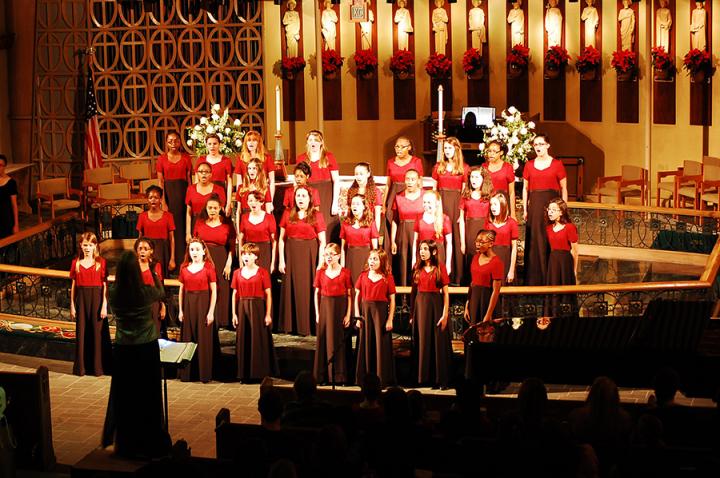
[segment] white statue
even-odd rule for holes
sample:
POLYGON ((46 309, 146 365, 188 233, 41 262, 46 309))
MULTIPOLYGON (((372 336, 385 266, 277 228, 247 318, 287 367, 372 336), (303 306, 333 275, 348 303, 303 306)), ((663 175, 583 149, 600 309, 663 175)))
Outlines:
POLYGON ((374 20, 374 16, 373 12, 369 8, 369 2, 366 2, 368 8, 368 12, 367 21, 360 22, 361 36, 361 45, 362 49, 372 49, 372 31, 374 20))
POLYGON ((325 49, 336 50, 336 39, 338 18, 330 0, 325 0, 324 4, 325 8, 322 13, 321 17, 322 33, 325 43, 325 49))
POLYGON ((409 35, 413 32, 412 19, 409 10, 405 8, 406 4, 406 0, 398 0, 398 8, 395 13, 394 22, 397 23, 398 50, 409 50, 409 35))
POLYGON ((695 4, 695 8, 692 13, 690 26, 691 40, 691 48, 695 49, 704 50, 706 49, 706 20, 707 14, 704 6, 704 2, 698 1, 695 4))
POLYGON ((444 4, 444 0, 435 0, 434 3, 436 7, 433 11, 431 20, 432 20, 435 44, 435 54, 446 54, 446 49, 448 38, 447 26, 449 19, 446 10, 443 8, 444 4))
POLYGON ((547 34, 547 40, 548 48, 555 46, 561 46, 562 42, 562 37, 563 19, 561 10, 557 8, 558 0, 549 0, 545 18, 545 27, 547 34))
POLYGON ((660 7, 656 11, 656 47, 663 47, 666 52, 670 52, 670 32, 672 25, 672 20, 671 11, 667 8, 668 2, 667 0, 659 0, 660 7))
POLYGON ((599 15, 597 10, 594 6, 594 0, 586 0, 586 7, 582 10, 581 19, 584 23, 584 47, 590 46, 595 47, 596 41, 596 33, 599 23, 599 15))
POLYGON ((300 18, 298 12, 295 11, 296 5, 296 0, 288 0, 287 5, 287 9, 283 17, 283 24, 285 29, 286 43, 286 53, 287 57, 298 57, 298 43, 300 39, 300 18))
POLYGON ((511 26, 511 47, 515 45, 519 44, 524 46, 525 42, 524 33, 524 24, 525 20, 524 13, 521 7, 522 3, 522 0, 517 0, 512 4, 513 7, 508 14, 507 21, 511 26))
POLYGON ((479 51, 479 54, 482 55, 483 49, 483 43, 487 42, 486 34, 485 15, 484 11, 480 7, 482 0, 472 0, 473 9, 470 9, 468 18, 469 28, 471 32, 471 46, 479 51))
POLYGON ((620 24, 621 46, 621 50, 633 50, 635 26, 635 15, 633 10, 630 6, 630 0, 623 0, 623 7, 618 14, 618 21, 620 24))

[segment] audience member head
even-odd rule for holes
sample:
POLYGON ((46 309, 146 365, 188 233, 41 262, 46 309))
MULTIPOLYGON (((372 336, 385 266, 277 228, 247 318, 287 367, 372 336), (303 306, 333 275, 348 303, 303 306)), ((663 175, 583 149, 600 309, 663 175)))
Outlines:
POLYGON ((546 387, 540 379, 536 378, 527 378, 521 385, 518 394, 518 403, 520 414, 525 422, 540 423, 543 418, 545 408, 548 400, 546 387))
POLYGON ((603 420, 616 414, 620 408, 620 401, 619 392, 617 386, 613 380, 604 376, 595 379, 591 387, 587 397, 586 402, 590 410, 591 417, 597 424, 603 420))
POLYGON ((409 409, 409 416, 411 422, 416 423, 423 421, 425 416, 425 400, 423 394, 418 390, 413 389, 407 392, 407 397, 409 409))
POLYGON ((663 425, 660 419, 654 415, 644 414, 638 420, 636 432, 636 440, 638 445, 640 445, 652 448, 664 447, 663 438, 664 430, 663 425))
POLYGON ((663 368, 655 375, 653 385, 654 392, 656 397, 658 406, 664 406, 672 404, 679 387, 679 376, 675 370, 671 368, 663 368))
POLYGON ((280 423, 280 419, 282 415, 284 406, 282 398, 279 392, 274 388, 270 388, 260 395, 258 402, 258 409, 261 419, 261 425, 266 428, 270 428, 279 429, 280 423))
POLYGON ((317 390, 317 385, 314 377, 312 373, 308 371, 301 371, 296 378, 293 387, 295 393, 298 401, 309 401, 313 399, 317 390))
POLYGON ((268 478, 297 478, 297 472, 295 466, 292 461, 283 458, 272 464, 268 473, 268 478))
POLYGON ((391 387, 386 390, 383 399, 383 407, 387 423, 403 424, 409 422, 409 406, 407 394, 401 387, 391 387))
POLYGON ((367 402, 377 402, 380 398, 382 390, 381 382, 379 376, 375 374, 369 373, 364 376, 363 381, 361 386, 361 390, 367 402))

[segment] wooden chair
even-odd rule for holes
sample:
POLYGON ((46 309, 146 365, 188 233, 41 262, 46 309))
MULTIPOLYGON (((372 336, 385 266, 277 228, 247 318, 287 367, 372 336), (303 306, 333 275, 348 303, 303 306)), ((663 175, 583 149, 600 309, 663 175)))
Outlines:
POLYGON ((161 187, 160 179, 156 178, 152 178, 154 179, 149 179, 141 180, 139 184, 139 193, 140 195, 144 195, 146 190, 151 186, 156 186, 161 187))
POLYGON ((110 166, 91 169, 85 169, 83 173, 83 181, 82 185, 84 197, 84 207, 86 214, 90 202, 98 196, 98 189, 101 184, 109 184, 113 183, 115 178, 112 166, 110 166))
POLYGON ((703 169, 702 180, 698 185, 697 197, 699 198, 699 209, 703 211, 707 205, 711 209, 718 210, 720 203, 720 158, 716 157, 706 156, 703 159, 703 169))
POLYGON ((120 179, 126 181, 130 184, 131 190, 140 192, 140 181, 152 178, 150 167, 150 163, 146 161, 146 162, 133 163, 120 166, 119 175, 120 179))
POLYGON ((621 175, 617 176, 610 176, 598 178, 595 192, 598 203, 615 204, 624 204, 630 200, 636 202, 643 206, 647 205, 648 170, 637 166, 628 166, 624 165, 621 170, 621 175))
POLYGON ((131 194, 130 183, 126 182, 118 182, 120 183, 106 184, 101 184, 99 187, 97 201, 99 202, 111 200, 131 199, 131 194))
POLYGON ((75 209, 81 209, 81 216, 84 218, 83 212, 81 208, 82 204, 83 192, 80 190, 70 188, 69 180, 66 176, 59 178, 38 180, 36 184, 36 194, 38 205, 38 212, 39 222, 42 223, 42 210, 43 202, 49 203, 52 219, 55 219, 55 211, 75 209), (69 199, 73 196, 77 196, 79 200, 69 199))
POLYGON ((696 161, 685 160, 683 163, 682 174, 676 176, 676 182, 675 207, 686 208, 688 201, 691 201, 693 209, 699 209, 699 185, 703 179, 703 163, 696 161))
POLYGON ((681 176, 683 172, 683 167, 670 171, 660 171, 657 173, 656 192, 656 207, 675 207, 677 198, 676 183, 677 177, 681 176))

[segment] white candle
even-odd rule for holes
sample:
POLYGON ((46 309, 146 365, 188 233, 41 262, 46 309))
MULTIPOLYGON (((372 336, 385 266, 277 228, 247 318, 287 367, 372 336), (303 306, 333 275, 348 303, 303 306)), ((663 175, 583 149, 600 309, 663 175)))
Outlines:
POLYGON ((279 85, 275 87, 276 99, 276 133, 280 134, 281 128, 281 111, 280 107, 281 103, 280 92, 280 87, 279 85))
POLYGON ((443 86, 439 84, 438 89, 438 133, 442 134, 443 130, 443 86))

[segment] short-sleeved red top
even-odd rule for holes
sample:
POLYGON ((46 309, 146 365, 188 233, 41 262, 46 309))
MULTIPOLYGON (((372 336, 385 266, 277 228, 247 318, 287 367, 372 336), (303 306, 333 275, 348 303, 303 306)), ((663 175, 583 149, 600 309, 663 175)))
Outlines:
POLYGON ((564 228, 556 232, 553 229, 553 225, 548 225, 546 229, 547 233, 548 242, 550 246, 551 250, 571 250, 571 243, 578 243, 578 234, 576 226, 571 223, 566 223, 564 228))
POLYGON ((322 269, 318 270, 315 276, 314 285, 315 288, 319 289, 321 296, 328 297, 346 296, 348 291, 353 288, 350 270, 346 268, 342 268, 339 275, 333 278, 328 277, 326 273, 326 269, 322 269))
POLYGON ((225 183, 227 180, 227 176, 231 176, 233 172, 233 167, 231 159, 228 157, 223 155, 218 163, 212 164, 208 162, 206 156, 200 156, 196 164, 196 170, 198 165, 204 163, 210 164, 212 173, 211 178, 212 182, 221 182, 225 183))
MULTIPOLYGON (((155 284, 150 268, 141 271, 141 275, 142 279, 144 285, 154 286, 155 284)), ((163 279, 162 272, 162 268, 160 263, 156 262, 154 267, 155 273, 162 284, 163 279)))
POLYGON ((470 196, 466 198, 461 198, 460 204, 460 208, 464 213, 466 219, 472 219, 487 218, 489 209, 489 201, 482 199, 475 199, 470 196))
POLYGON ((285 229, 287 238, 298 239, 313 239, 317 238, 319 233, 325 231, 326 227, 322 213, 318 212, 315 213, 315 224, 310 225, 307 221, 307 217, 292 224, 289 219, 289 215, 290 211, 284 211, 280 224, 280 227, 285 229))
POLYGON ((439 292, 442 287, 449 285, 449 278, 444 264, 439 264, 440 278, 440 284, 438 285, 436 273, 434 268, 429 272, 425 270, 425 267, 422 267, 419 273, 417 285, 417 292, 439 292))
POLYGON ((181 153, 181 157, 179 161, 175 163, 171 162, 166 154, 162 154, 156 161, 156 172, 162 174, 164 180, 188 180, 188 178, 192 172, 192 159, 187 153, 181 153))
POLYGON ((232 278, 231 287, 237 291, 237 298, 266 298, 266 290, 271 288, 270 275, 266 269, 259 267, 255 274, 252 277, 248 278, 243 277, 241 273, 242 268, 235 270, 232 278))
POLYGON ((371 222, 369 226, 363 226, 356 228, 352 225, 344 221, 341 224, 340 238, 345 240, 350 247, 360 247, 371 246, 373 239, 380 238, 374 221, 371 222))
POLYGON ((517 240, 519 236, 518 222, 511 217, 508 217, 505 223, 499 226, 491 222, 486 223, 488 230, 492 230, 496 232, 496 237, 494 243, 495 246, 510 246, 512 240, 517 240))
POLYGON ((405 166, 400 166, 395 163, 395 157, 388 159, 387 163, 386 174, 391 180, 394 183, 404 183, 406 172, 411 169, 418 171, 418 173, 422 178, 423 170, 422 160, 416 156, 412 156, 409 162, 405 166))
MULTIPOLYGON (((250 209, 248 202, 248 197, 250 193, 249 190, 242 193, 238 190, 235 196, 236 200, 240 203, 241 210, 245 210, 246 211, 250 209)), ((264 203, 272 203, 272 199, 271 197, 269 188, 265 190, 264 197, 264 203)))
POLYGON ((94 263, 88 268, 83 267, 81 263, 77 269, 78 258, 77 258, 72 261, 70 272, 70 278, 76 282, 76 286, 85 287, 96 287, 103 286, 107 279, 107 268, 105 259, 99 256, 94 263), (96 263, 100 264, 100 268, 96 268, 96 263))
POLYGON ((415 199, 408 199, 404 192, 397 194, 391 210, 399 212, 396 216, 398 221, 406 221, 410 220, 413 221, 417 219, 418 215, 423 214, 423 204, 422 193, 415 199))
POLYGON ((160 239, 165 240, 169 239, 171 232, 176 229, 172 214, 166 211, 163 211, 161 218, 156 221, 151 220, 147 211, 140 214, 136 228, 140 235, 151 239, 160 239))
MULTIPOLYGON (((271 172, 275 172, 275 167, 274 160, 270 154, 266 152, 262 164, 262 168, 266 176, 271 172)), ((234 172, 239 175, 244 176, 247 171, 247 163, 243 160, 239 158, 236 163, 234 172)))
POLYGON ((193 235, 203 240, 207 246, 223 246, 227 248, 231 247, 234 243, 235 239, 235 231, 231 224, 226 223, 222 223, 214 227, 210 226, 204 221, 198 220, 195 225, 193 235))
POLYGON ((296 158, 296 164, 305 161, 311 166, 311 175, 308 181, 310 184, 330 180, 332 179, 331 172, 339 170, 337 161, 332 152, 326 152, 327 167, 323 168, 320 167, 320 161, 310 161, 306 153, 303 153, 296 158))
POLYGON ((243 234, 243 243, 252 242, 257 243, 270 242, 276 233, 277 227, 275 218, 272 214, 264 213, 264 216, 261 222, 257 224, 253 224, 249 219, 249 213, 242 215, 239 228, 240 233, 243 234))
POLYGON ((554 159, 550 162, 550 166, 543 170, 539 170, 535 168, 535 160, 529 161, 525 166, 523 172, 523 178, 528 181, 528 191, 543 190, 560 190, 560 180, 566 178, 567 174, 562 161, 554 159))
POLYGON ((489 164, 485 161, 482 165, 482 167, 489 171, 492 181, 494 190, 509 192, 509 184, 515 182, 515 173, 512 165, 506 162, 503 162, 501 169, 497 171, 493 172, 489 170, 489 164))
MULTIPOLYGON (((287 209, 293 208, 294 203, 295 187, 290 187, 285 190, 283 198, 283 206, 287 209)), ((313 203, 313 206, 317 207, 320 206, 320 197, 319 193, 316 189, 309 186, 302 186, 307 188, 311 195, 313 203)))
POLYGON ((217 277, 215 269, 209 261, 206 261, 202 269, 195 273, 191 272, 188 268, 188 264, 181 267, 178 279, 187 291, 202 291, 209 290, 211 283, 217 282, 217 277))
POLYGON ((470 168, 467 164, 463 163, 462 167, 463 171, 462 174, 455 174, 455 171, 451 172, 446 171, 442 175, 438 171, 438 163, 433 167, 432 176, 437 182, 437 188, 440 189, 461 190, 467 180, 470 168))
POLYGON ((360 297, 361 301, 372 301, 389 302, 389 296, 396 293, 395 284, 392 275, 388 275, 374 283, 369 277, 369 271, 366 270, 361 273, 357 279, 355 287, 360 293, 360 297))
POLYGON ((492 287, 492 281, 497 280, 502 281, 504 278, 504 265, 501 259, 497 255, 492 257, 486 264, 480 265, 478 262, 479 254, 477 254, 472 258, 471 269, 471 285, 475 286, 488 287, 492 287))
POLYGON ((196 215, 199 214, 205 206, 207 201, 212 194, 217 194, 223 207, 226 201, 226 194, 223 188, 218 185, 214 184, 211 192, 207 194, 201 194, 197 191, 196 184, 194 184, 189 186, 186 193, 185 204, 191 206, 192 215, 196 215))
POLYGON ((418 242, 424 240, 434 240, 438 243, 445 243, 445 236, 452 232, 452 228, 450 220, 448 216, 444 214, 443 217, 443 228, 441 237, 438 238, 434 227, 434 223, 427 223, 422 218, 424 214, 421 214, 416 217, 414 232, 418 233, 418 242))

